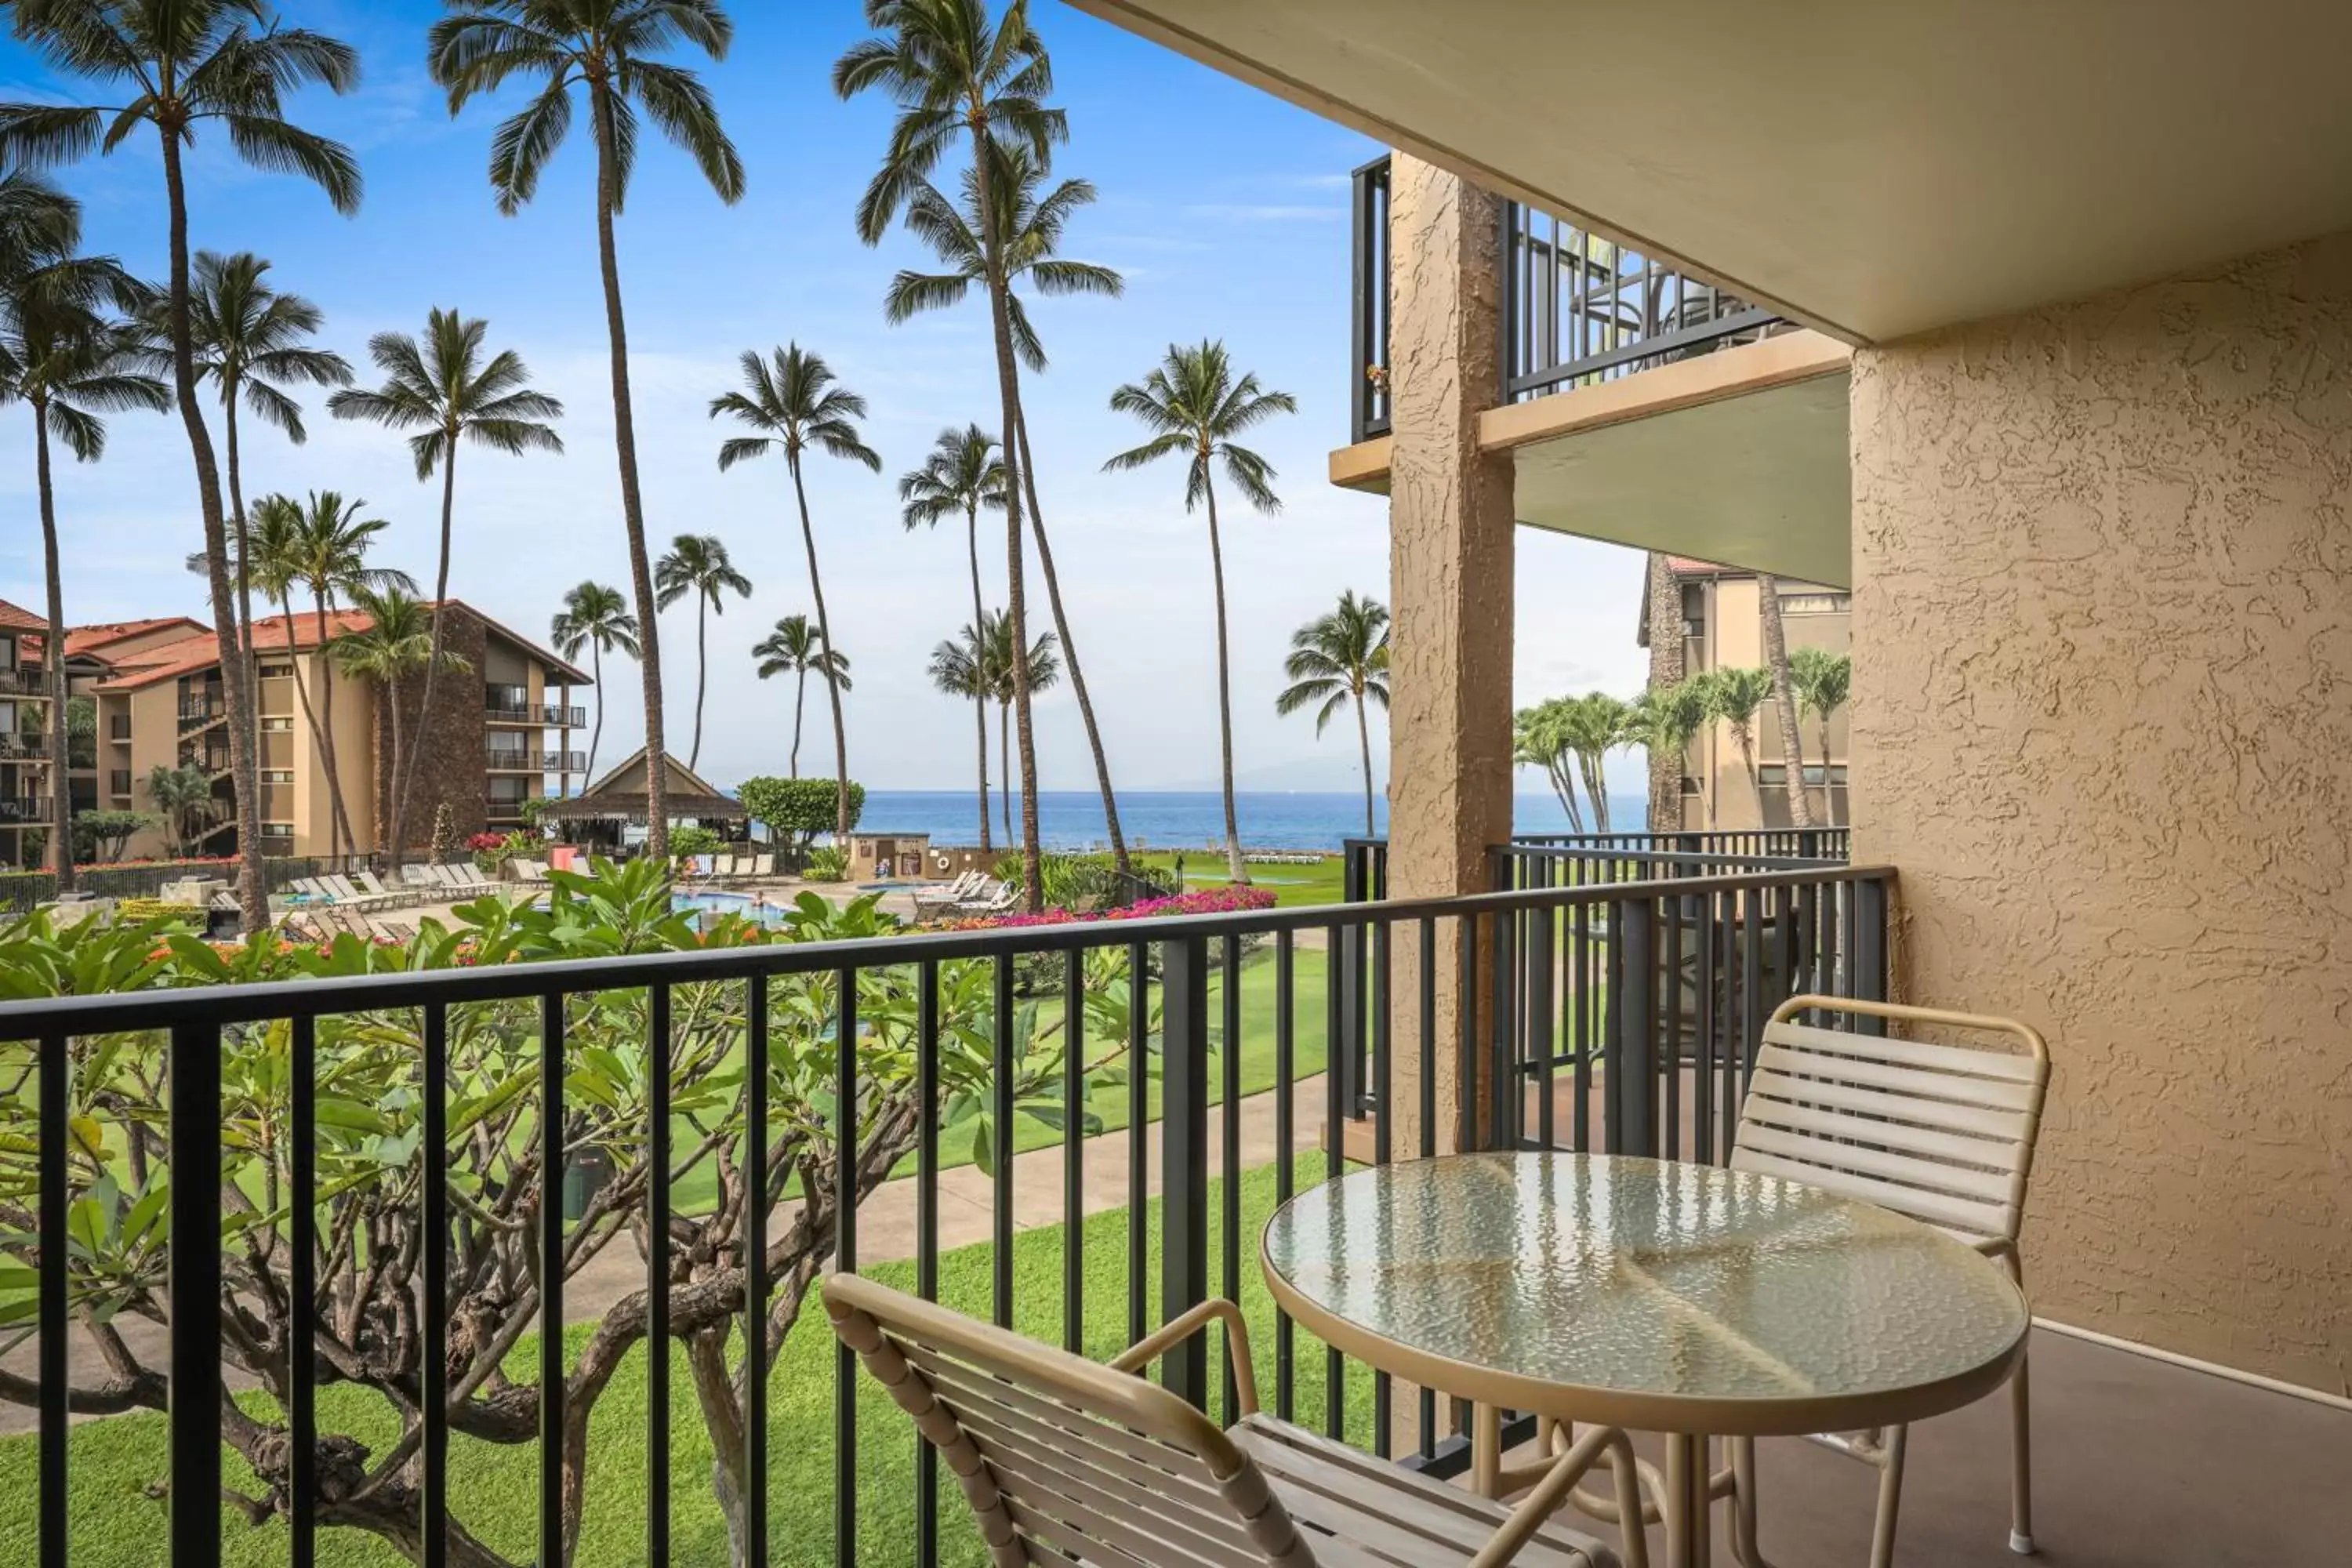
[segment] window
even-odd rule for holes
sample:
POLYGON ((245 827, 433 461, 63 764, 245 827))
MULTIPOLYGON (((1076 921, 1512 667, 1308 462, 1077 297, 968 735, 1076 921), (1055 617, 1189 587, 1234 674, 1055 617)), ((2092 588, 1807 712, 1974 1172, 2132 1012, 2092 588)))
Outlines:
POLYGON ((261 837, 274 839, 290 839, 294 835, 294 828, 292 823, 278 822, 263 822, 260 831, 261 837))
POLYGON ((292 769, 264 769, 261 775, 262 782, 267 784, 290 784, 295 781, 292 769))
POLYGON ((1851 594, 1819 592, 1782 594, 1780 602, 1784 616, 1847 613, 1851 608, 1851 594))
POLYGON ((288 732, 293 729, 293 721, 291 716, 264 717, 260 722, 260 730, 265 732, 288 732))
MULTIPOLYGON (((1786 766, 1780 763, 1765 763, 1758 767, 1759 783, 1769 789, 1784 789, 1786 785, 1786 766)), ((1820 788, 1823 783, 1823 769, 1820 764, 1809 763, 1804 767, 1804 782, 1809 788, 1820 788)), ((1837 765, 1829 770, 1832 781, 1837 788, 1846 788, 1848 769, 1843 765, 1837 765)))
POLYGON ((290 663, 263 664, 258 672, 263 679, 281 678, 290 678, 294 669, 290 663))

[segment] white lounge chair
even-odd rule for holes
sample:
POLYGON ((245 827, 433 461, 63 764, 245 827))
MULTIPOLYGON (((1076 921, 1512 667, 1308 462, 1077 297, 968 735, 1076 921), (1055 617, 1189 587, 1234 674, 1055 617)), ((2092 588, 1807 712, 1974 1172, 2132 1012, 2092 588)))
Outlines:
POLYGON ((439 885, 429 866, 415 863, 407 863, 399 869, 404 887, 420 889, 430 889, 439 885))
POLYGON ((352 872, 352 878, 361 889, 371 897, 381 900, 386 908, 412 901, 411 896, 404 889, 388 889, 372 870, 362 869, 352 872))
POLYGON ((1020 891, 1017 886, 988 878, 978 893, 952 906, 953 914, 967 917, 991 915, 1010 910, 1019 900, 1020 891))

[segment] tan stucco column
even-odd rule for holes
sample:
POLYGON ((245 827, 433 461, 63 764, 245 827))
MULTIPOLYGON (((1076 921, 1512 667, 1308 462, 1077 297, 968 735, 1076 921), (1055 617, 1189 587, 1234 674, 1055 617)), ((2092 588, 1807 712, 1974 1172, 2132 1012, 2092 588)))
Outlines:
MULTIPOLYGON (((1510 835, 1514 536, 1513 469, 1509 456, 1481 454, 1475 437, 1477 414, 1500 401, 1499 211, 1494 197, 1444 171, 1401 153, 1392 162, 1390 221, 1392 270, 1389 366, 1392 416, 1391 514, 1391 686, 1389 893, 1393 900, 1485 891, 1488 879, 1486 850, 1510 835)), ((1394 942, 1391 1016, 1395 1046, 1391 1136, 1399 1158, 1420 1150, 1419 935, 1407 925, 1394 942)), ((1454 1147, 1462 1093, 1455 1047, 1461 1037, 1460 952, 1454 921, 1440 924, 1436 956, 1437 1149, 1454 1147)))

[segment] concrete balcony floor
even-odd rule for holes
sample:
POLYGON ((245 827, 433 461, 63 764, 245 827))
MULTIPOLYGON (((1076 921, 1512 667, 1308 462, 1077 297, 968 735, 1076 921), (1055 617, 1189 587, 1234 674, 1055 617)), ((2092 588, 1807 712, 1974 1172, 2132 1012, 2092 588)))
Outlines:
MULTIPOLYGON (((1898 1568, 2326 1568, 2352 1563, 2352 1492, 2344 1473, 2352 1454, 2352 1413, 2044 1330, 2035 1330, 2032 1347, 2036 1556, 2021 1559, 2009 1552, 2007 1394, 1912 1427, 1895 1558, 1898 1568)), ((1863 1568, 1868 1562, 1877 1471, 1801 1438, 1759 1442, 1760 1547, 1774 1568, 1863 1568)), ((1727 1505, 1716 1507, 1714 1563, 1732 1566, 1727 1505)), ((1613 1526, 1591 1525, 1596 1535, 1613 1540, 1613 1526)), ((1654 1525, 1649 1541, 1654 1554, 1664 1542, 1654 1525)))

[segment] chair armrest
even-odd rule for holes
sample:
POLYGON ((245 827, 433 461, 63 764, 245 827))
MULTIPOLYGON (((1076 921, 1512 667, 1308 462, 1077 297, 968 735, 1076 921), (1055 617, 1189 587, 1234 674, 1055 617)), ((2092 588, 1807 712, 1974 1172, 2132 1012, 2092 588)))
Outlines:
POLYGON ((1138 1342, 1108 1363, 1113 1372, 1138 1373, 1213 1322, 1222 1323, 1225 1330, 1225 1346, 1239 1398, 1239 1412, 1244 1417, 1258 1414, 1259 1406, 1247 1331, 1241 1310, 1233 1302, 1218 1298, 1202 1302, 1138 1342))
POLYGON ((1471 1560, 1466 1568, 1505 1568, 1560 1508, 1579 1481, 1604 1457, 1612 1467, 1618 1498, 1633 1500, 1622 1531, 1626 1568, 1648 1568, 1646 1541, 1642 1523, 1640 1480, 1633 1448, 1624 1432, 1614 1427, 1593 1427, 1585 1432, 1559 1458, 1471 1560))

